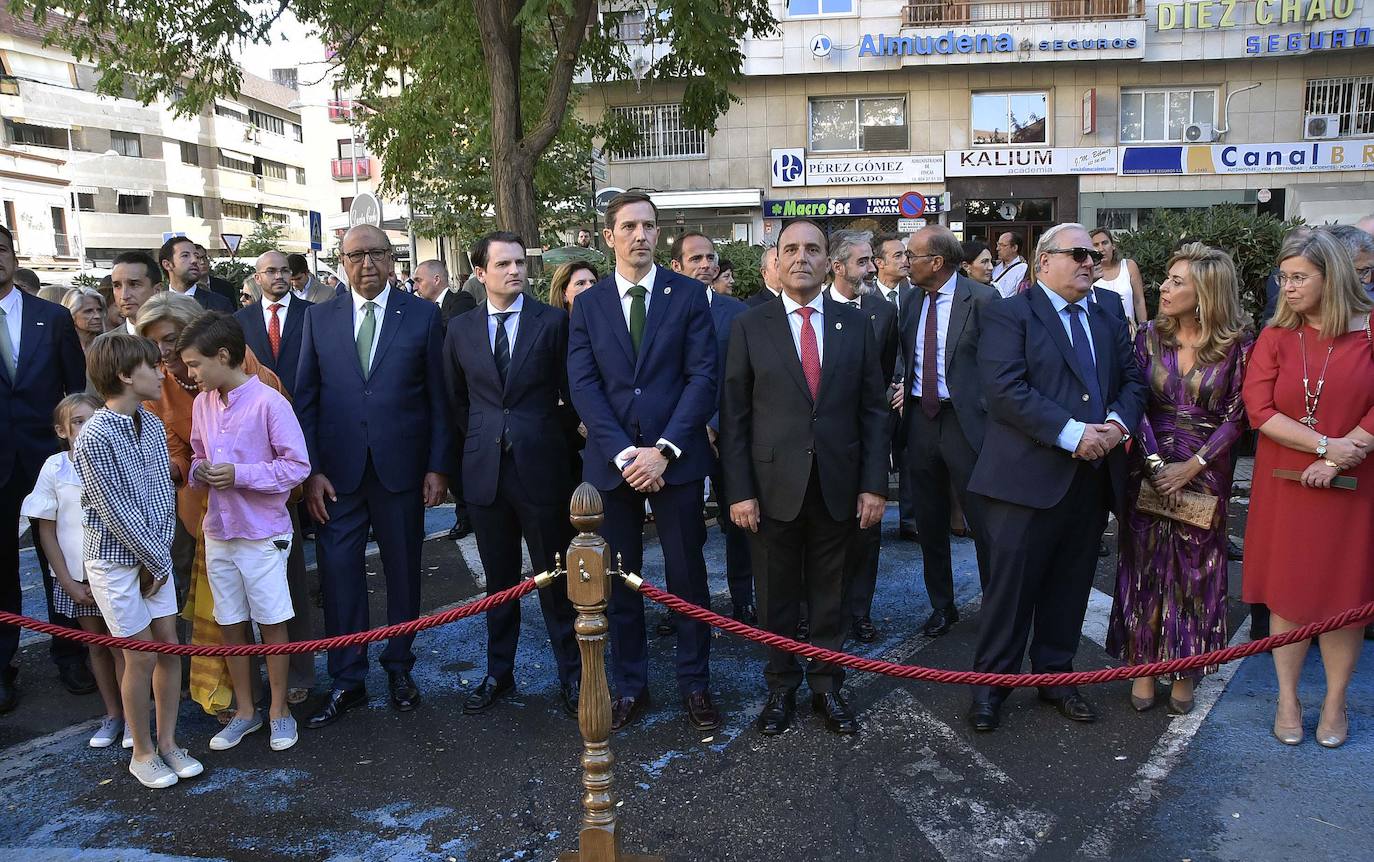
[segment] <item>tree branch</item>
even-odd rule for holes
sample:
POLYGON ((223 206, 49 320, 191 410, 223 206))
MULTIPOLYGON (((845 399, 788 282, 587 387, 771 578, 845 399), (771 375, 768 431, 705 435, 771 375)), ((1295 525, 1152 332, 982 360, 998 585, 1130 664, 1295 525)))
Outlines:
POLYGON ((546 149, 562 127, 570 100, 573 78, 576 71, 580 46, 585 37, 591 14, 596 8, 596 0, 576 0, 571 16, 560 34, 557 43, 556 61, 550 76, 550 89, 545 101, 544 110, 539 119, 524 137, 523 146, 529 152, 537 154, 546 149))

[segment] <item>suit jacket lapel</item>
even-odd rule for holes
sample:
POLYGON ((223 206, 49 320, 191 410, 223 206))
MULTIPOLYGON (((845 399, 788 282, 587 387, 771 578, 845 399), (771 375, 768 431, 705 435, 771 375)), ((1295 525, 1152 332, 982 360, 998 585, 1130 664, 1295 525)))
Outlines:
POLYGON ((613 273, 606 281, 611 289, 607 292, 603 292, 598 296, 594 296, 590 291, 582 296, 602 301, 603 309, 599 316, 610 322, 610 327, 622 349, 628 362, 633 366, 637 365, 636 355, 629 334, 618 288, 613 273))
POLYGON ((779 299, 775 304, 765 303, 767 323, 765 327, 781 360, 804 395, 811 401, 811 394, 805 378, 797 348, 793 339, 787 313, 782 303, 779 299))
MULTIPOLYGON (((367 376, 363 372, 357 357, 356 338, 354 332, 354 316, 353 295, 351 291, 332 301, 332 308, 328 309, 334 314, 333 327, 335 331, 335 340, 347 353, 351 360, 347 363, 357 374, 360 380, 366 382, 367 376)), ((380 358, 380 349, 375 357, 380 358)), ((373 368, 377 364, 374 357, 373 368)))
POLYGON ((1076 355, 1062 323, 1051 302, 1037 284, 1032 284, 1027 293, 1033 311, 1048 331, 1070 370, 1086 388, 1088 384, 1078 364, 1076 355))
POLYGON ((642 366, 643 359, 647 354, 652 346, 654 334, 662 321, 669 313, 667 306, 672 302, 672 285, 667 283, 670 271, 656 267, 653 294, 647 310, 646 324, 636 362, 636 376, 642 366))
POLYGON ((379 326, 378 341, 371 366, 371 372, 375 372, 379 368, 387 349, 395 337, 396 333, 403 322, 405 310, 409 304, 409 297, 404 291, 393 289, 387 308, 378 321, 379 326))
POLYGON ((20 382, 26 375, 29 369, 39 364, 35 359, 47 341, 47 332, 50 328, 45 321, 39 321, 39 309, 36 302, 32 302, 25 296, 21 296, 21 319, 20 354, 12 384, 17 388, 20 382))
MULTIPOLYGON (((837 372, 833 369, 838 365, 840 351, 850 342, 849 331, 845 330, 839 318, 839 304, 830 299, 827 294, 823 303, 824 331, 817 333, 819 339, 823 339, 822 366, 819 394, 823 397, 837 372)), ((866 326, 872 325, 866 313, 860 307, 861 319, 866 326)))
POLYGON ((477 368, 472 370, 479 372, 487 381, 494 391, 502 392, 502 385, 496 366, 489 331, 489 319, 484 309, 484 313, 470 315, 461 322, 467 327, 466 336, 477 356, 477 368))
POLYGON ((970 290, 956 279, 956 284, 950 312, 950 317, 945 335, 945 374, 948 379, 953 358, 956 352, 954 348, 966 325, 972 308, 972 294, 970 290))
POLYGON ((1103 408, 1106 409, 1106 400, 1108 396, 1108 383, 1110 376, 1110 364, 1113 359, 1113 349, 1110 323, 1104 316, 1110 314, 1095 303, 1090 303, 1088 321, 1094 348, 1095 362, 1100 390, 1104 401, 1103 408))
POLYGON ((519 369, 543 327, 542 309, 527 297, 524 301, 517 331, 516 340, 508 368, 504 392, 509 393, 512 382, 517 376, 519 369))
MULTIPOLYGON (((288 307, 288 314, 281 334, 282 352, 285 353, 285 345, 299 334, 303 325, 303 316, 309 308, 298 301, 293 301, 294 308, 288 307)), ((265 325, 260 314, 256 319, 258 325, 264 327, 265 336, 265 325)))

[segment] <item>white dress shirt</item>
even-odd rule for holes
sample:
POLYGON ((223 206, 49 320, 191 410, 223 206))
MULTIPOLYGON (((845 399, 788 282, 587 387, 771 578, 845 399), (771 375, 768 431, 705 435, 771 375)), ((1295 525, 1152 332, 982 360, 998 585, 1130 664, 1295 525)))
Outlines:
MULTIPOLYGON (((1042 284, 1037 283, 1038 287, 1043 290, 1055 309, 1056 315, 1063 326, 1071 344, 1074 343, 1076 333, 1071 314, 1065 310, 1070 305, 1068 301, 1042 284)), ((1070 452, 1075 452, 1086 429, 1086 424, 1070 417, 1059 434, 1056 442, 1059 447, 1070 452)), ((1082 307, 1083 326, 1089 334, 1088 342, 1096 366, 1097 360, 1095 348, 1091 334, 1091 325, 1089 321, 1089 304, 1088 295, 1072 304, 1082 307)), ((1114 421, 1124 429, 1125 423, 1114 410, 1106 415, 1106 421, 1114 421)), ((1102 392, 1104 400, 1107 393, 1102 392)))
POLYGON ((900 286, 895 286, 891 287, 881 282, 881 280, 877 280, 877 284, 881 295, 895 306, 897 306, 900 313, 900 286))
POLYGON ((271 301, 264 295, 262 299, 262 311, 266 330, 270 332, 272 315, 270 306, 275 303, 279 305, 277 313, 277 319, 282 332, 284 333, 290 304, 294 293, 289 290, 279 300, 271 301))
POLYGON ((186 291, 179 291, 169 283, 168 287, 170 292, 193 298, 196 294, 197 288, 197 284, 192 284, 186 291))
MULTIPOLYGON (((368 368, 372 369, 384 321, 385 314, 391 288, 388 284, 372 302, 377 306, 374 310, 374 317, 376 325, 372 344, 368 359, 368 368)), ((363 306, 368 300, 363 297, 355 291, 350 292, 354 307, 353 333, 356 344, 359 331, 365 315, 363 306)))
POLYGON ((1028 265, 1024 259, 1019 256, 1006 266, 999 262, 995 267, 993 274, 993 285, 1004 299, 1015 295, 1020 284, 1026 276, 1028 265))
POLYGON ((801 357, 801 338, 803 322, 803 316, 795 313, 799 308, 808 307, 816 309, 810 317, 810 321, 816 337, 818 359, 823 366, 824 342, 824 293, 819 293, 805 306, 798 304, 784 293, 780 297, 786 313, 793 341, 799 358, 801 357))
MULTIPOLYGON (((934 296, 936 319, 937 350, 936 354, 937 398, 946 400, 950 398, 946 377, 946 341, 958 273, 956 271, 934 296)), ((932 306, 928 296, 922 304, 915 335, 912 363, 913 367, 910 376, 913 381, 910 392, 913 397, 918 398, 922 395, 922 372, 924 360, 926 322, 932 306)))
POLYGON ((621 301, 623 315, 628 332, 630 321, 632 298, 629 294, 630 289, 637 284, 644 287, 647 292, 644 298, 646 319, 649 306, 652 300, 658 267, 654 264, 643 279, 638 282, 627 280, 617 269, 614 278, 621 301))
POLYGON ((504 323, 510 352, 513 357, 516 339, 519 326, 520 314, 523 308, 524 293, 520 293, 509 307, 502 312, 495 309, 491 306, 490 298, 486 301, 489 344, 494 356, 495 352, 497 319, 495 315, 499 313, 512 312, 511 316, 507 318, 504 323))
POLYGON ((833 283, 828 289, 828 292, 832 301, 849 305, 856 308, 860 308, 860 298, 857 294, 853 300, 847 298, 837 290, 833 283))
POLYGON ((6 314, 5 320, 14 354, 13 358, 17 369, 21 350, 21 346, 23 293, 17 285, 12 285, 9 293, 4 299, 0 299, 0 308, 3 308, 6 314))

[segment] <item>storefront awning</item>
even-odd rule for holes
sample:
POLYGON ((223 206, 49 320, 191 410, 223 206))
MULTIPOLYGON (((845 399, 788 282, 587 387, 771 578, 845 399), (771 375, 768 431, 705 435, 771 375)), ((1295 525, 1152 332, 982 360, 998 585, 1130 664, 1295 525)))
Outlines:
POLYGON ((762 191, 756 188, 746 189, 727 189, 692 191, 651 192, 650 197, 656 206, 664 209, 759 208, 762 204, 762 191))
POLYGON ((254 163, 254 156, 242 153, 221 147, 220 151, 222 155, 234 160, 251 164, 254 163))
POLYGON ((149 198, 153 197, 153 191, 145 189, 126 189, 120 188, 116 190, 118 195, 127 196, 147 197, 149 198))
POLYGON ((73 186, 71 190, 76 193, 81 194, 89 194, 93 195, 99 193, 99 188, 94 186, 73 186))

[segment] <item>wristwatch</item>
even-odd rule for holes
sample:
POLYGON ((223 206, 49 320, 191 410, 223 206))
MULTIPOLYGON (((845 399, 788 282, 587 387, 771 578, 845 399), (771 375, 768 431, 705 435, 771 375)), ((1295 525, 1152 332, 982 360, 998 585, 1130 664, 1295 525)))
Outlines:
POLYGON ((655 447, 669 463, 673 462, 677 456, 673 448, 665 442, 659 442, 655 447))
POLYGON ((1146 463, 1150 471, 1151 475, 1155 474, 1165 466, 1163 459, 1159 454, 1153 454, 1146 457, 1146 463))
POLYGON ((1327 453, 1329 438, 1325 435, 1321 435, 1315 450, 1315 454, 1320 458, 1324 458, 1327 453))

